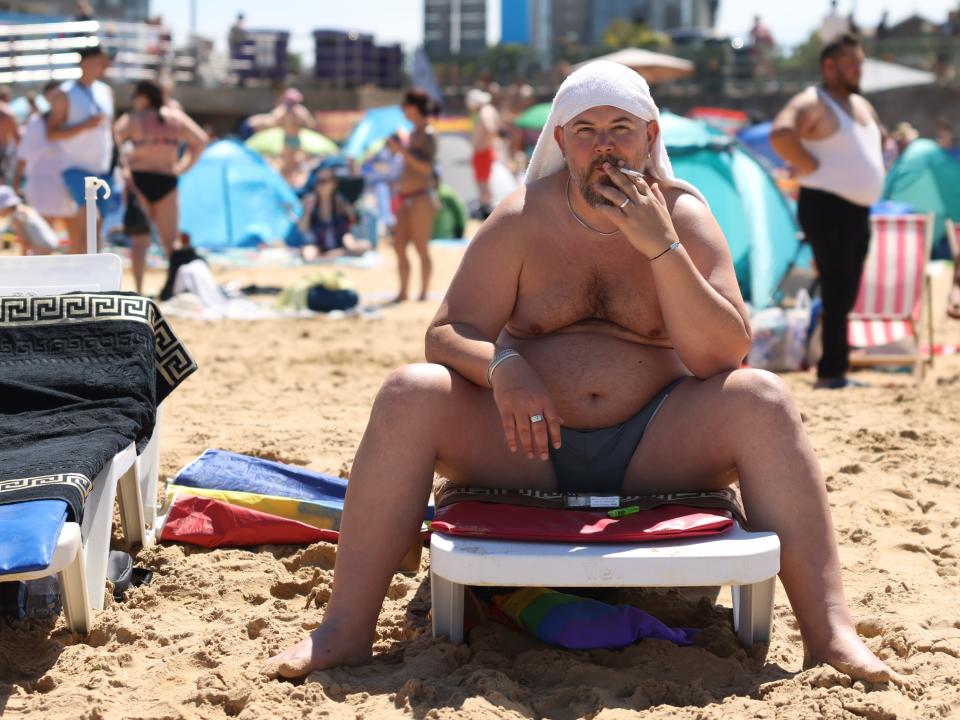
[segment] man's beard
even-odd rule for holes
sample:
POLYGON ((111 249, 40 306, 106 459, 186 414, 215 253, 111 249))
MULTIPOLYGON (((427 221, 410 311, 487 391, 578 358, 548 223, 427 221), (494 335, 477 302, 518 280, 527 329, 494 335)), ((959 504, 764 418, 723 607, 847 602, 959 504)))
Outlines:
POLYGON ((590 182, 591 175, 605 163, 609 163, 612 167, 618 167, 621 159, 611 156, 595 159, 585 171, 572 173, 579 189, 585 200, 593 207, 598 207, 611 204, 606 198, 593 188, 597 184, 612 188, 617 188, 606 173, 595 183, 590 182))
POLYGON ((855 94, 862 94, 860 84, 851 82, 844 81, 844 86, 848 93, 855 94))

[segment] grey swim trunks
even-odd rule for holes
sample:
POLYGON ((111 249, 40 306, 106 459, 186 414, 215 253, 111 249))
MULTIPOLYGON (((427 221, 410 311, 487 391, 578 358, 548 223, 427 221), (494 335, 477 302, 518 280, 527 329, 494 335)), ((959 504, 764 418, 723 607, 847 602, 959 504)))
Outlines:
POLYGON ((561 446, 559 450, 551 448, 550 453, 557 480, 557 491, 621 494, 625 471, 649 424, 670 393, 684 378, 678 378, 666 386, 635 415, 620 425, 592 430, 579 430, 561 427, 561 446))

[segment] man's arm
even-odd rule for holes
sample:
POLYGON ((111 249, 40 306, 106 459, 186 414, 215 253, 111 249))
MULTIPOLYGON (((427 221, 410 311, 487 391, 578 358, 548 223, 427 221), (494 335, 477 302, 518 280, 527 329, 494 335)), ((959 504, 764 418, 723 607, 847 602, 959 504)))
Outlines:
POLYGON ((797 176, 807 175, 817 170, 820 162, 802 145, 800 140, 813 124, 815 104, 806 93, 800 93, 790 100, 774 119, 770 138, 771 146, 794 170, 797 176))
POLYGON ((301 104, 296 106, 295 111, 300 120, 306 128, 313 130, 316 128, 316 120, 314 116, 304 105, 301 104))
POLYGON ((67 96, 58 89, 51 99, 51 107, 46 126, 46 134, 48 141, 52 142, 70 139, 100 124, 104 119, 102 114, 92 116, 83 122, 70 127, 66 127, 69 106, 67 96))
POLYGON ((737 369, 750 348, 750 326, 725 238, 713 215, 705 205, 690 195, 683 193, 676 198, 670 215, 682 249, 669 252, 650 263, 666 330, 681 360, 698 378, 706 378, 721 372, 737 369))
POLYGON ((496 350, 494 343, 512 313, 516 300, 522 260, 522 243, 518 237, 522 222, 519 217, 525 189, 521 188, 503 202, 480 228, 465 252, 463 259, 427 332, 425 350, 426 360, 448 366, 481 387, 487 387, 487 368, 496 350))

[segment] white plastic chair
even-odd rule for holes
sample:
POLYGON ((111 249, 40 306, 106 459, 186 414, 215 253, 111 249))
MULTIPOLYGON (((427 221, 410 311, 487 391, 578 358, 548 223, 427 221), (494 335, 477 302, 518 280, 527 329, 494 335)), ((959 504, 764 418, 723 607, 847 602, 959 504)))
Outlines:
MULTIPOLYGON (((154 431, 142 455, 137 457, 135 444, 131 444, 113 457, 94 480, 94 487, 86 501, 82 524, 67 521, 62 528, 50 565, 43 570, 0 575, 0 581, 30 580, 55 574, 59 576, 64 613, 70 630, 86 634, 92 625, 92 610, 102 610, 112 524, 114 500, 118 498, 124 535, 129 544, 152 545, 156 515, 156 489, 158 481, 160 413, 158 409, 154 431)), ((105 292, 120 290, 122 274, 122 260, 114 254, 20 257, 0 258, 0 296, 32 296, 57 294, 74 291, 105 292)), ((0 543, 4 539, 0 527, 0 543)))
POLYGON ((521 542, 450 536, 435 532, 431 536, 430 561, 433 626, 434 637, 444 635, 455 643, 463 642, 464 585, 535 587, 686 587, 730 585, 732 589, 735 630, 743 646, 770 641, 776 575, 780 568, 780 544, 777 535, 771 532, 749 533, 736 524, 722 535, 659 542, 620 544, 572 544, 549 542, 521 542))

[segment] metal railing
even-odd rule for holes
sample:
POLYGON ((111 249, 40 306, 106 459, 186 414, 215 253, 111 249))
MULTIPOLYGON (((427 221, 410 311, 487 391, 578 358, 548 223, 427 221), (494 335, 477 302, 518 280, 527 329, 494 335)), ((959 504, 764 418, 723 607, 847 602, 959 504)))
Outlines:
POLYGON ((189 55, 174 52, 169 29, 161 25, 92 20, 86 21, 54 22, 0 25, 0 84, 12 85, 74 79, 80 76, 80 50, 99 44, 114 57, 106 76, 112 81, 129 82, 144 79, 158 80, 166 78, 187 83, 194 78, 196 67, 195 59, 189 55))

